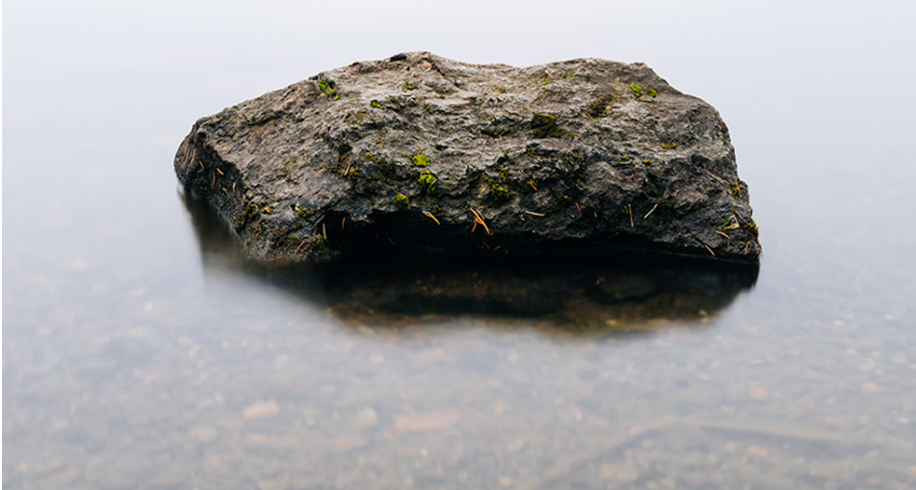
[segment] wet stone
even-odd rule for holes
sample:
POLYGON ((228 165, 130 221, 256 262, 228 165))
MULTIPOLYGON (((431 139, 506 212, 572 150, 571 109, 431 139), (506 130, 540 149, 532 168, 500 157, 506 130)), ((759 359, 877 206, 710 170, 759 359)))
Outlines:
MULTIPOLYGON (((757 263, 760 252, 759 231, 752 217, 747 185, 738 177, 736 158, 725 123, 713 107, 698 98, 681 93, 643 63, 628 64, 593 58, 577 59, 529 67, 462 63, 425 52, 411 52, 396 60, 363 61, 325 72, 198 120, 175 154, 174 168, 187 193, 211 204, 251 258, 261 261, 316 262, 351 253, 402 250, 457 255, 499 250, 499 254, 559 255, 587 251, 596 257, 614 248, 639 248, 757 263)), ((622 292, 608 283, 601 291, 612 297, 622 292)))

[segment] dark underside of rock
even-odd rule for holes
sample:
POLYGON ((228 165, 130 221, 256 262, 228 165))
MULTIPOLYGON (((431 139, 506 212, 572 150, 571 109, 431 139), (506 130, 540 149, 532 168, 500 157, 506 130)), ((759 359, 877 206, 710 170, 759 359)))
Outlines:
POLYGON ((699 99, 676 91, 645 65, 581 59, 522 68, 460 63, 422 51, 332 70, 198 120, 177 151, 174 164, 179 180, 188 192, 209 202, 229 224, 252 259, 263 261, 313 262, 352 252, 412 251, 446 255, 503 254, 510 256, 600 256, 628 248, 756 262, 761 251, 745 182, 740 180, 726 125, 713 107, 699 99))

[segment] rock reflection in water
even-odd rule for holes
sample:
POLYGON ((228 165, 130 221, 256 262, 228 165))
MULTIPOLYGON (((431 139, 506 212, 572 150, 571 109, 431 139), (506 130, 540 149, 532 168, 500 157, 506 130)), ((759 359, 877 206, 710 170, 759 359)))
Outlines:
POLYGON ((750 289, 757 280, 758 266, 682 258, 624 250, 609 250, 607 256, 558 259, 551 257, 513 257, 495 252, 457 259, 391 252, 360 256, 312 267, 247 263, 227 228, 207 205, 185 195, 184 202, 191 215, 202 252, 205 268, 211 272, 239 272, 259 278, 326 308, 346 323, 398 326, 469 316, 491 319, 528 319, 547 329, 593 333, 653 329, 681 320, 701 320, 725 309, 742 291, 750 289))

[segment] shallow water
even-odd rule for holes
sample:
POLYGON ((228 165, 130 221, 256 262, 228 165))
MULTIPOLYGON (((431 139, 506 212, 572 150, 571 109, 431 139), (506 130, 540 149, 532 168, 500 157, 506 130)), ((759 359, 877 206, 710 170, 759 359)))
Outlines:
POLYGON ((755 488, 911 488, 916 485, 916 260, 916 230, 908 222, 916 204, 911 141, 914 111, 911 12, 891 2, 860 6, 798 2, 746 8, 718 2, 590 7, 573 2, 562 12, 535 2, 524 12, 482 2, 449 14, 399 6, 305 6, 183 3, 133 4, 7 4, 3 169, 3 484, 5 488, 254 488, 267 489, 370 488, 755 488), (408 49, 426 49, 454 59, 522 65, 583 56, 646 62, 676 87, 716 105, 731 129, 742 178, 748 182, 765 252, 758 272, 672 262, 505 268, 367 264, 311 271, 262 269, 241 262, 224 232, 179 193, 170 163, 178 144, 196 117, 351 61, 384 57, 408 49))

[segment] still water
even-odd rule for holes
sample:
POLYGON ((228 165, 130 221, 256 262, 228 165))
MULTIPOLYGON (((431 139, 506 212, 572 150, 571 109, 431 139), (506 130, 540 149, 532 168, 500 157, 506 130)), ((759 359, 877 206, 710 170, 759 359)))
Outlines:
POLYGON ((6 2, 4 26, 3 199, 3 487, 11 489, 309 489, 350 488, 619 489, 916 488, 916 235, 912 135, 916 126, 913 8, 894 3, 768 2, 766 7, 735 6, 730 2, 660 2, 607 5, 530 3, 525 10, 493 2, 469 2, 459 12, 415 5, 87 1, 83 2, 6 2), (214 217, 178 191, 171 158, 194 119, 333 67, 419 48, 464 61, 526 65, 582 56, 646 62, 675 87, 711 102, 730 126, 742 178, 748 182, 764 249, 760 270, 625 257, 598 264, 448 264, 370 261, 317 269, 278 270, 246 264, 214 217))

